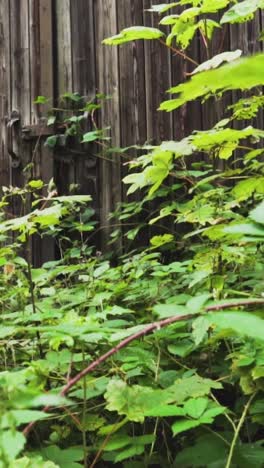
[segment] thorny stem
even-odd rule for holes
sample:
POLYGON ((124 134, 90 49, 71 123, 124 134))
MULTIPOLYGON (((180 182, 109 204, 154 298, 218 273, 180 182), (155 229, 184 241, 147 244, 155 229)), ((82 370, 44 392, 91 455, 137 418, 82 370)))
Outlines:
POLYGON ((256 392, 252 394, 244 408, 244 409, 239 422, 236 429, 231 445, 227 461, 225 468, 230 468, 232 463, 232 460, 237 441, 240 431, 245 421, 246 416, 251 404, 257 393, 258 392, 256 392))
MULTIPOLYGON (((83 378, 90 373, 109 358, 115 354, 120 350, 128 346, 132 342, 138 339, 172 324, 177 322, 191 319, 200 315, 198 312, 197 314, 176 315, 148 325, 136 333, 129 336, 120 342, 114 347, 102 355, 79 373, 68 381, 59 394, 60 396, 65 397, 74 386, 83 378)), ((237 307, 258 304, 264 304, 264 299, 256 299, 254 300, 242 300, 232 304, 226 303, 208 306, 205 310, 208 312, 237 307)), ((35 425, 36 421, 33 421, 27 425, 23 431, 23 435, 27 436, 35 425)), ((47 412, 50 408, 50 406, 46 406, 42 411, 47 412)))

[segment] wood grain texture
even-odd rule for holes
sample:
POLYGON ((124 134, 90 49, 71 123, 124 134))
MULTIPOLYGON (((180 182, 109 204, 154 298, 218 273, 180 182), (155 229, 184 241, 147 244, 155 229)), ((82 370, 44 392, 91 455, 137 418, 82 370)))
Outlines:
MULTIPOLYGON (((168 98, 166 92, 171 86, 171 55, 168 49, 157 41, 145 41, 145 75, 146 97, 147 121, 147 137, 150 142, 158 143, 163 140, 170 140, 172 137, 172 113, 157 112, 161 102, 168 98)), ((144 11, 144 22, 145 26, 154 27, 158 27, 159 17, 155 14, 144 11)), ((159 0, 152 1, 150 0, 144 0, 143 3, 144 10, 149 9, 152 4, 160 4, 159 0)), ((170 3, 168 1, 163 3, 170 3)))
POLYGON ((73 80, 72 57, 72 45, 71 22, 71 0, 55 0, 55 11, 56 37, 56 46, 57 54, 56 63, 57 61, 56 70, 56 84, 58 95, 60 95, 66 92, 73 92, 73 80))
MULTIPOLYGON (((49 100, 49 106, 53 105, 54 98, 53 93, 53 52, 52 7, 51 0, 29 0, 29 19, 30 27, 29 31, 30 53, 31 85, 31 124, 40 124, 42 118, 45 118, 48 109, 48 105, 34 105, 34 99, 38 96, 46 96, 49 100)), ((28 149, 31 153, 32 169, 31 175, 35 179, 42 179, 46 185, 53 178, 54 172, 54 163, 53 154, 51 150, 45 146, 45 137, 40 136, 32 141, 28 145, 28 149)), ((40 265, 44 262, 54 258, 54 242, 49 238, 43 238, 41 242, 39 238, 33 238, 33 264, 40 265)), ((46 195, 45 189, 42 195, 46 195)))
MULTIPOLYGON (((111 130, 112 146, 120 147, 120 120, 119 97, 119 71, 118 48, 112 47, 102 45, 102 40, 117 33, 117 4, 115 0, 97 0, 95 11, 95 20, 96 28, 95 32, 96 54, 97 84, 99 91, 112 97, 104 103, 101 114, 101 123, 102 127, 110 126, 111 130)), ((101 168, 100 173, 100 217, 102 229, 102 245, 106 246, 106 242, 109 237, 110 227, 109 213, 115 208, 117 203, 121 201, 122 197, 121 180, 121 170, 119 156, 114 154, 110 162, 102 159, 100 164, 101 168)))
POLYGON ((11 82, 10 69, 10 35, 9 12, 9 0, 0 0, 0 188, 2 193, 2 186, 7 186, 10 182, 10 164, 9 157, 7 153, 6 136, 6 124, 8 116, 10 113, 10 86, 11 82))
POLYGON ((95 46, 96 46, 94 38, 94 0, 71 0, 70 8, 71 22, 72 48, 72 65, 73 87, 73 91, 78 92, 89 99, 93 98, 95 94, 95 46))

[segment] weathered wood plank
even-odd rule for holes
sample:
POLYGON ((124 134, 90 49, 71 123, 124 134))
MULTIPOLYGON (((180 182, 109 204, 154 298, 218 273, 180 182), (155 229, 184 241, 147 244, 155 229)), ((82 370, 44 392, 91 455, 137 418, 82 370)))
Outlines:
MULTIPOLYGON (((147 140, 146 125, 146 107, 145 84, 144 61, 144 45, 143 41, 136 41, 119 47, 119 73, 120 77, 119 81, 120 101, 120 121, 122 122, 121 129, 121 146, 126 146, 138 144, 142 144, 147 140)), ((143 24, 143 4, 142 0, 123 0, 122 8, 118 8, 118 31, 128 27, 143 24)))
MULTIPOLYGON (((163 100, 168 99, 168 95, 166 95, 166 90, 170 88, 171 84, 171 55, 167 47, 156 41, 145 41, 145 74, 147 121, 147 133, 149 141, 156 142, 163 140, 168 140, 172 138, 172 113, 157 112, 158 107, 163 100)), ((144 12, 144 25, 151 27, 158 27, 159 16, 148 12, 144 12)), ((144 10, 150 9, 151 5, 160 3, 159 0, 152 1, 150 0, 144 0, 143 3, 144 10)))
MULTIPOLYGON (((120 124, 119 101, 119 80, 118 49, 114 47, 105 46, 101 44, 103 39, 117 33, 117 13, 115 0, 97 0, 95 7, 95 20, 96 26, 95 41, 97 45, 96 56, 97 80, 98 90, 104 94, 111 95, 111 99, 106 101, 103 105, 101 116, 101 123, 103 127, 111 126, 112 146, 120 146, 120 124)), ((109 213, 115 208, 117 203, 121 201, 122 197, 121 180, 121 170, 118 156, 113 155, 112 162, 102 159, 100 165, 100 185, 101 189, 100 204, 100 214, 101 226, 105 226, 102 230, 102 245, 106 247, 106 240, 109 239, 110 227, 109 213)))
POLYGON ((58 94, 59 96, 65 92, 72 92, 73 90, 72 56, 72 44, 71 21, 71 0, 55 0, 55 9, 56 39, 57 59, 56 74, 57 81, 56 85, 58 94))
MULTIPOLYGON (((55 86, 56 100, 58 101, 63 94, 67 92, 73 92, 73 77, 72 54, 72 46, 73 42, 72 31, 71 6, 71 0, 56 0, 55 5, 56 50, 55 67, 56 67, 55 74, 55 86)), ((64 175, 63 187, 67 194, 69 189, 69 185, 75 183, 75 168, 74 164, 67 164, 65 161, 61 160, 60 167, 60 173, 64 175), (64 184, 65 181, 69 181, 67 190, 64 184)), ((54 179, 59 188, 61 185, 57 179, 54 179)), ((58 174, 57 167, 55 173, 58 174)))
POLYGON ((9 61, 10 53, 10 41, 9 18, 9 0, 0 0, 0 187, 9 185, 10 181, 10 164, 9 157, 7 153, 6 136, 6 120, 10 112, 9 105, 10 107, 10 82, 11 82, 9 61))
POLYGON ((93 0, 71 0, 70 10, 71 16, 71 34, 73 39, 72 42, 72 61, 73 91, 78 92, 89 99, 93 98, 95 94, 95 49, 96 45, 94 39, 94 17, 93 12, 94 8, 94 4, 93 0))
MULTIPOLYGON (((17 110, 20 115, 20 125, 27 125, 31 123, 31 83, 30 60, 29 25, 29 5, 27 1, 19 0, 10 0, 10 52, 11 74, 11 97, 10 110, 17 110)), ((14 149, 19 155, 21 159, 21 166, 17 168, 12 168, 11 175, 11 183, 15 186, 23 186, 25 181, 24 175, 21 169, 25 167, 30 161, 30 153, 28 149, 28 144, 24 144, 18 137, 13 143, 14 149)), ((14 213, 19 214, 23 208, 21 204, 14 202, 14 213)))

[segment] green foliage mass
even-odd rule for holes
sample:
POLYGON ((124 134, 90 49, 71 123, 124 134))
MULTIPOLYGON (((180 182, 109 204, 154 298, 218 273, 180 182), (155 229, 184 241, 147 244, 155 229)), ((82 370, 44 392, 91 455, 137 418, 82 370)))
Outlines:
MULTIPOLYGON (((128 195, 137 193, 112 214, 113 229, 107 253, 97 252, 92 239, 100 232, 89 196, 77 195, 57 196, 53 182, 47 185, 30 177, 25 188, 4 187, 0 208, 0 301, 1 313, 0 342, 0 468, 74 468, 85 466, 137 468, 146 467, 262 468, 264 457, 263 433, 264 417, 264 297, 264 195, 263 130, 251 122, 241 125, 237 123, 257 117, 263 108, 263 54, 241 59, 241 50, 222 52, 195 67, 189 79, 168 91, 174 96, 159 107, 169 112, 195 99, 210 99, 213 106, 228 91, 242 91, 213 128, 186 135, 181 141, 165 141, 141 147, 118 149, 129 156, 129 172, 124 179, 128 195), (42 265, 32 264, 31 245, 40 239, 57 244, 57 258, 42 265), (21 207, 20 217, 9 216, 14 198, 21 207), (122 251, 117 250, 122 238, 122 251)), ((251 21, 255 13, 264 6, 261 0, 235 2, 228 0, 182 0, 151 6, 149 13, 161 15, 160 25, 169 27, 167 37, 163 30, 134 26, 103 42, 108 46, 141 39, 159 40, 167 46, 185 48, 200 34, 208 53, 214 31, 223 25, 251 21)), ((85 145, 100 143, 104 157, 118 150, 111 148, 105 131, 93 125, 88 131, 83 124, 87 114, 93 117, 106 97, 101 95, 87 103, 77 94, 66 93, 61 101, 68 106, 49 110, 48 123, 54 126, 54 134, 45 142, 50 148, 71 145, 73 141, 85 145)), ((48 99, 40 95, 35 103, 47 105, 48 99)))

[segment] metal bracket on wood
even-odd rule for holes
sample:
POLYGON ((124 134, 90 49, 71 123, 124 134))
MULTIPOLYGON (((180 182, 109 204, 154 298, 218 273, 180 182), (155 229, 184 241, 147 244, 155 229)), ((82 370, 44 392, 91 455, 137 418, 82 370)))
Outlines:
POLYGON ((18 111, 17 110, 13 110, 11 114, 11 116, 7 124, 7 149, 8 153, 11 158, 11 164, 13 168, 18 168, 20 164, 20 157, 16 153, 14 150, 13 145, 14 138, 13 131, 14 127, 17 126, 20 120, 20 115, 18 111))

